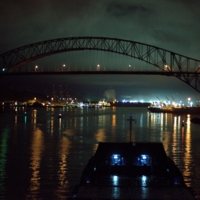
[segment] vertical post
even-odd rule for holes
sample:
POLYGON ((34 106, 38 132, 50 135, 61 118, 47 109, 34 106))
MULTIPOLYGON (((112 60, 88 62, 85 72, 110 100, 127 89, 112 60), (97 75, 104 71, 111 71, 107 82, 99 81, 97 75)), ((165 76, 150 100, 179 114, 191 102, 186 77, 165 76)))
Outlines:
POLYGON ((130 114, 130 143, 132 140, 131 141, 132 128, 132 114, 130 114))
POLYGON ((135 122, 137 121, 134 119, 132 119, 132 114, 130 114, 130 118, 126 120, 129 121, 130 121, 130 144, 132 141, 132 137, 131 139, 132 133, 132 121, 136 121, 135 122))

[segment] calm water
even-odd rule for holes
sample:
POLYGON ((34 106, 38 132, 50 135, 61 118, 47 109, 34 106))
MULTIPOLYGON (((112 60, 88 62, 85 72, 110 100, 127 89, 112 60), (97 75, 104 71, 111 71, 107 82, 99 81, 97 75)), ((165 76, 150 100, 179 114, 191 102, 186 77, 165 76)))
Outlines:
POLYGON ((71 191, 75 184, 79 183, 81 173, 87 163, 89 158, 93 155, 97 147, 98 142, 108 141, 111 142, 129 142, 130 136, 129 121, 127 121, 131 112, 137 122, 132 124, 132 141, 141 141, 162 142, 167 154, 173 159, 180 169, 188 186, 192 187, 200 199, 200 125, 191 124, 189 118, 193 116, 166 114, 150 114, 146 108, 122 108, 91 109, 80 109, 60 108, 52 109, 40 108, 34 109, 30 108, 26 110, 27 114, 25 117, 23 109, 18 109, 15 114, 12 110, 1 110, 0 115, 0 199, 66 199, 72 195, 71 191), (63 113, 63 119, 57 119, 59 113, 63 113), (182 127, 181 123, 183 119, 187 125, 182 127))

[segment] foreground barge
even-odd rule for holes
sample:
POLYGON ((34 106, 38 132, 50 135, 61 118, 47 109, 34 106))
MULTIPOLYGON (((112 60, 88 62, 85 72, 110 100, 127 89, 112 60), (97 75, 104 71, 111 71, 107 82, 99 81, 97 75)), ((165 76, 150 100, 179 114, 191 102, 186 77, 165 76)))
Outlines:
POLYGON ((134 143, 130 142, 131 143, 99 143, 96 153, 89 161, 82 174, 80 182, 76 187, 74 191, 74 198, 79 199, 182 199, 196 199, 189 189, 185 184, 182 174, 174 163, 166 154, 162 143, 150 143, 138 142, 134 143))

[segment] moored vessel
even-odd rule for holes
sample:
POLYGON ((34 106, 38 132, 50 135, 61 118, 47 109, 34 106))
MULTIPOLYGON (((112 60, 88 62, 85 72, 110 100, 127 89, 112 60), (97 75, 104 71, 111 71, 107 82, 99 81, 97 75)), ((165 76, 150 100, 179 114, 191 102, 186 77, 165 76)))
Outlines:
POLYGON ((200 112, 200 106, 191 106, 193 107, 185 106, 187 107, 181 106, 176 106, 178 107, 172 106, 148 106, 148 110, 151 112, 160 113, 168 113, 183 114, 199 114, 200 112))

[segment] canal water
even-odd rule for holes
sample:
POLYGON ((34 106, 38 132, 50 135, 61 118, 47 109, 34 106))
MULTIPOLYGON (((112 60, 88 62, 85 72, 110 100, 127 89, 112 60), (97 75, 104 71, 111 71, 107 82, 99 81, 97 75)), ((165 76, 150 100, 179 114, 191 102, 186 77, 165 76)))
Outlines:
POLYGON ((66 199, 72 196, 72 191, 75 185, 79 183, 81 173, 90 158, 95 152, 98 142, 123 142, 136 141, 162 142, 166 151, 167 155, 173 159, 183 174, 186 184, 193 189, 200 200, 200 125, 190 123, 191 115, 180 115, 157 113, 149 113, 147 108, 129 107, 110 107, 101 109, 87 108, 66 108, 18 108, 14 113, 13 108, 0 110, 0 199, 21 199, 66 199), (128 120, 131 113, 134 120, 132 124, 132 129, 130 132, 130 122, 128 120), (58 118, 60 112, 64 118, 58 118), (184 126, 181 125, 184 120, 184 126))

